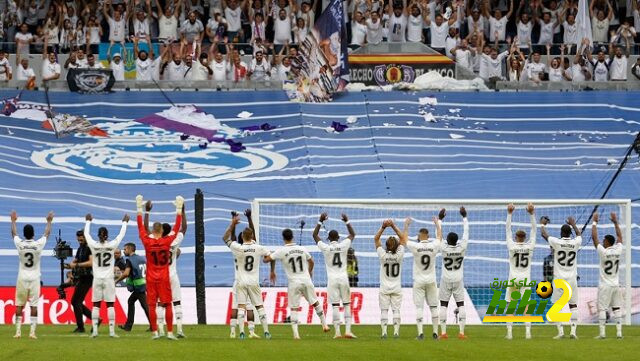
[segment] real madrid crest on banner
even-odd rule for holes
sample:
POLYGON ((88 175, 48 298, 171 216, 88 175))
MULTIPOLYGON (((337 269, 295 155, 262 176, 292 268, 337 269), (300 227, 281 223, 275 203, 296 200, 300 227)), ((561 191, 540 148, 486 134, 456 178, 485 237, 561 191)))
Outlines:
POLYGON ((412 82, 415 78, 415 74, 414 70, 410 66, 404 65, 386 64, 388 65, 379 65, 375 67, 374 72, 374 78, 377 84, 381 86, 403 82, 412 82))
POLYGON ((115 79, 111 70, 101 69, 70 69, 67 75, 67 79, 69 90, 76 92, 87 93, 101 93, 110 91, 115 81, 115 79))

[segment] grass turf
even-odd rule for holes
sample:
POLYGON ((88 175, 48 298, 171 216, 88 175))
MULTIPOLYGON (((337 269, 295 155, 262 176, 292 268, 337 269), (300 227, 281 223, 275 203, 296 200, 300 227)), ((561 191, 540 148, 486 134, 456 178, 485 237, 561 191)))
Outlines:
MULTIPOLYGON (((598 331, 597 326, 578 326, 579 340, 552 340, 557 330, 552 326, 533 327, 533 340, 524 340, 524 326, 514 326, 514 341, 504 340, 505 326, 468 326, 466 332, 469 339, 462 341, 457 339, 457 327, 448 327, 450 340, 434 342, 427 333, 425 341, 415 341, 415 327, 408 325, 402 326, 400 339, 379 339, 380 328, 376 326, 354 326, 354 333, 358 336, 357 340, 332 340, 333 330, 324 335, 319 326, 300 326, 301 341, 291 340, 291 327, 282 325, 270 326, 273 340, 232 340, 228 338, 229 328, 225 326, 185 326, 184 331, 188 338, 176 341, 163 339, 153 341, 143 326, 137 326, 130 334, 118 329, 119 339, 112 339, 107 336, 108 330, 105 326, 100 327, 101 334, 96 340, 84 335, 71 334, 72 326, 39 326, 37 330, 38 340, 28 339, 29 325, 24 325, 22 329, 23 337, 16 340, 12 339, 15 329, 12 325, 0 326, 0 360, 82 360, 86 361, 121 360, 131 361, 138 360, 259 360, 297 361, 316 360, 424 360, 434 357, 447 360, 529 360, 546 358, 557 360, 638 360, 640 352, 640 326, 623 326, 624 340, 616 340, 614 326, 607 326, 608 340, 593 340, 598 331)), ((425 325, 425 331, 430 332, 430 325, 425 325)), ((255 330, 261 334, 261 329, 258 325, 255 330)), ((568 325, 565 329, 568 335, 568 325)))

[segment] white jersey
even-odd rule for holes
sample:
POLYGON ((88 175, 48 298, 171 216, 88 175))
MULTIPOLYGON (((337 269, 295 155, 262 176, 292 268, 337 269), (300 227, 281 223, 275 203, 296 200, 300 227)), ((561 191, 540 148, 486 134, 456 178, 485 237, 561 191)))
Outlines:
POLYGON ((624 250, 624 248, 621 243, 616 242, 613 246, 606 248, 600 243, 597 247, 597 251, 600 259, 600 285, 604 285, 618 287, 619 285, 619 265, 621 256, 624 250))
POLYGON ((380 292, 384 294, 401 292, 401 272, 404 252, 404 248, 401 244, 395 253, 385 251, 381 246, 376 249, 380 263, 380 292))
POLYGON ((270 255, 270 251, 266 248, 253 242, 241 244, 237 242, 231 242, 229 246, 233 253, 235 261, 235 278, 238 285, 259 285, 259 273, 260 263, 264 257, 270 255))
POLYGON ((568 238, 561 238, 549 237, 548 242, 553 250, 554 262, 553 274, 554 278, 564 279, 568 281, 575 280, 577 279, 577 252, 581 246, 582 240, 582 236, 578 236, 574 239, 568 238))
POLYGON ((125 62, 121 61, 118 63, 116 63, 112 60, 110 63, 110 70, 111 68, 113 74, 116 81, 123 81, 125 78, 125 70, 124 63, 125 62))
POLYGON ((347 268, 347 252, 351 245, 351 239, 347 238, 339 242, 331 242, 328 244, 321 241, 317 243, 318 248, 320 249, 324 256, 327 273, 328 282, 329 284, 340 281, 348 281, 347 268))
POLYGON ((13 241, 18 252, 19 260, 18 281, 30 281, 39 280, 41 275, 40 268, 40 264, 41 254, 48 238, 42 237, 36 241, 34 240, 23 240, 19 237, 15 236, 13 241))
POLYGON ((177 267, 176 262, 177 264, 178 251, 182 242, 184 239, 184 232, 179 232, 176 237, 172 243, 170 247, 170 259, 169 268, 170 276, 177 276, 177 267))
POLYGON ((548 72, 549 76, 549 81, 554 82, 559 82, 564 80, 563 74, 564 70, 561 64, 558 68, 554 68, 550 67, 548 72))
POLYGON ((426 240, 418 242, 408 241, 407 244, 407 249, 412 253, 414 258, 413 269, 413 278, 414 284, 421 284, 436 283, 436 269, 435 264, 436 258, 441 246, 441 241, 437 240, 426 240))
POLYGON ((609 70, 610 72, 610 80, 627 80, 627 76, 628 60, 624 55, 620 57, 614 56, 611 61, 609 70))
POLYGON ((309 252, 303 247, 292 243, 284 246, 285 247, 280 248, 271 255, 271 258, 275 260, 281 260, 290 284, 292 281, 311 282, 310 274, 309 274, 307 261, 312 258, 309 252))
POLYGON ((506 238, 509 257, 510 270, 509 275, 509 279, 515 278, 518 280, 529 279, 531 274, 531 266, 536 240, 536 221, 534 215, 530 215, 531 229, 529 236, 529 242, 525 243, 514 242, 511 224, 512 218, 512 214, 508 214, 506 222, 506 238))
POLYGON ((85 222, 84 235, 88 246, 91 250, 93 258, 92 268, 94 279, 114 279, 114 252, 126 234, 127 222, 122 222, 121 230, 114 240, 110 241, 102 242, 95 241, 90 234, 90 229, 91 221, 85 222))
POLYGON ((469 226, 466 216, 463 220, 463 233, 462 240, 458 242, 455 246, 448 245, 448 244, 442 247, 441 251, 443 262, 441 281, 450 282, 461 282, 463 279, 463 262, 466 252, 469 235, 469 226))

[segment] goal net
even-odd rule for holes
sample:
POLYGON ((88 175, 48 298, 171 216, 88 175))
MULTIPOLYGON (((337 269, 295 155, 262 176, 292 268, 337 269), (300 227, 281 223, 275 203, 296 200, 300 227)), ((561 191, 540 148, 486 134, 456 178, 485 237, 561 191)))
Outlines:
MULTIPOLYGON (((316 287, 324 287, 328 283, 324 259, 312 238, 312 233, 321 213, 326 212, 329 216, 319 236, 325 240, 329 231, 335 229, 345 238, 347 230, 340 218, 341 213, 347 214, 357 235, 352 245, 357 263, 357 288, 379 288, 379 262, 374 247, 373 237, 384 219, 393 219, 400 229, 406 216, 413 219, 408 238, 415 241, 419 228, 427 228, 432 238, 436 235, 432 219, 442 207, 448 211, 443 223, 443 235, 453 231, 462 236, 462 218, 459 213, 459 207, 464 205, 468 213, 470 239, 464 263, 464 283, 471 301, 481 320, 494 293, 490 288, 495 278, 507 281, 509 274, 509 263, 505 237, 505 226, 508 202, 517 206, 512 219, 512 232, 521 229, 530 234, 529 216, 525 209, 528 202, 534 203, 536 219, 538 223, 536 245, 532 260, 531 278, 539 282, 549 278, 549 272, 550 248, 547 242, 541 237, 539 219, 546 215, 550 220, 547 230, 551 236, 559 237, 560 227, 570 215, 574 217, 580 230, 588 222, 583 231, 583 243, 577 255, 581 323, 597 323, 596 299, 599 276, 599 260, 591 238, 591 216, 596 206, 600 215, 598 230, 601 239, 607 234, 616 234, 609 218, 611 212, 617 212, 625 243, 625 249, 620 265, 620 285, 628 323, 631 297, 631 268, 628 261, 631 254, 631 206, 629 200, 399 200, 325 199, 255 199, 252 204, 254 219, 261 244, 274 248, 283 244, 281 234, 284 228, 293 229, 296 242, 306 247, 315 259, 313 280, 316 287)), ((411 254, 407 251, 402 267, 401 277, 405 295, 402 309, 414 308, 412 299, 408 296, 413 280, 412 276, 413 260, 411 254)), ((277 265, 277 286, 286 286, 286 279, 282 267, 277 265)), ((440 280, 442 261, 438 256, 437 265, 437 279, 440 280)), ((366 307, 378 307, 377 299, 367 303, 366 307)), ((268 266, 263 264, 262 275, 268 274, 268 266)), ((411 318, 403 316, 403 323, 414 322, 411 318)), ((385 232, 385 236, 393 235, 390 229, 385 232)))

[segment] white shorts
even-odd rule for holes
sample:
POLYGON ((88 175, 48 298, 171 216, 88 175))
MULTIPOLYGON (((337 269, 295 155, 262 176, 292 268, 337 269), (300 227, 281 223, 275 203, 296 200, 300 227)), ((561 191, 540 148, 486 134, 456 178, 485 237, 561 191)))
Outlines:
POLYGON ((237 301, 238 304, 246 305, 263 306, 262 295, 260 286, 256 284, 252 285, 245 285, 239 284, 236 289, 237 301))
POLYGON ((93 283, 92 298, 92 302, 98 302, 102 301, 109 302, 115 302, 115 280, 112 278, 95 278, 94 276, 93 283))
POLYGON ((288 289, 288 301, 289 307, 293 309, 297 309, 300 305, 300 296, 303 296, 308 302, 311 305, 317 302, 317 298, 314 287, 313 283, 309 280, 301 281, 294 280, 289 282, 288 289))
MULTIPOLYGON (((238 297, 237 286, 237 282, 234 282, 232 290, 232 309, 237 309, 238 307, 238 297)), ((250 299, 248 299, 245 305, 246 310, 247 309, 252 309, 253 307, 250 301, 250 299)))
POLYGON ((605 285, 601 284, 598 288, 597 301, 599 311, 606 311, 609 307, 616 308, 620 308, 622 304, 621 295, 620 291, 618 286, 605 285))
POLYGON ((333 281, 329 283, 327 288, 329 301, 332 304, 341 304, 339 303, 345 304, 350 303, 351 299, 351 294, 348 279, 343 280, 333 281))
POLYGON ((439 292, 440 300, 443 301, 449 302, 452 294, 455 302, 464 302, 465 298, 465 291, 463 281, 451 282, 441 281, 439 292))
MULTIPOLYGON (((569 301, 568 303, 569 305, 574 304, 572 305, 577 305, 579 300, 578 293, 577 281, 578 280, 575 279, 571 280, 566 280, 569 284, 572 290, 572 296, 569 301)), ((554 286, 552 297, 552 302, 554 303, 558 301, 561 296, 564 292, 562 289, 556 288, 554 286)))
POLYGON ((379 305, 381 310, 388 310, 390 306, 393 311, 399 311, 401 307, 402 301, 402 292, 392 293, 385 293, 379 292, 379 305))
POLYGON ((18 280, 16 287, 16 306, 24 307, 28 301, 31 307, 37 307, 40 295, 40 291, 41 287, 40 282, 40 278, 35 280, 18 280))
POLYGON ((435 281, 430 283, 422 283, 414 284, 413 289, 413 298, 415 306, 422 309, 426 299, 427 304, 431 307, 435 307, 439 306, 438 299, 438 289, 435 281))
POLYGON ((177 274, 170 276, 170 282, 172 294, 172 302, 176 302, 181 301, 181 289, 180 282, 179 278, 177 274))

